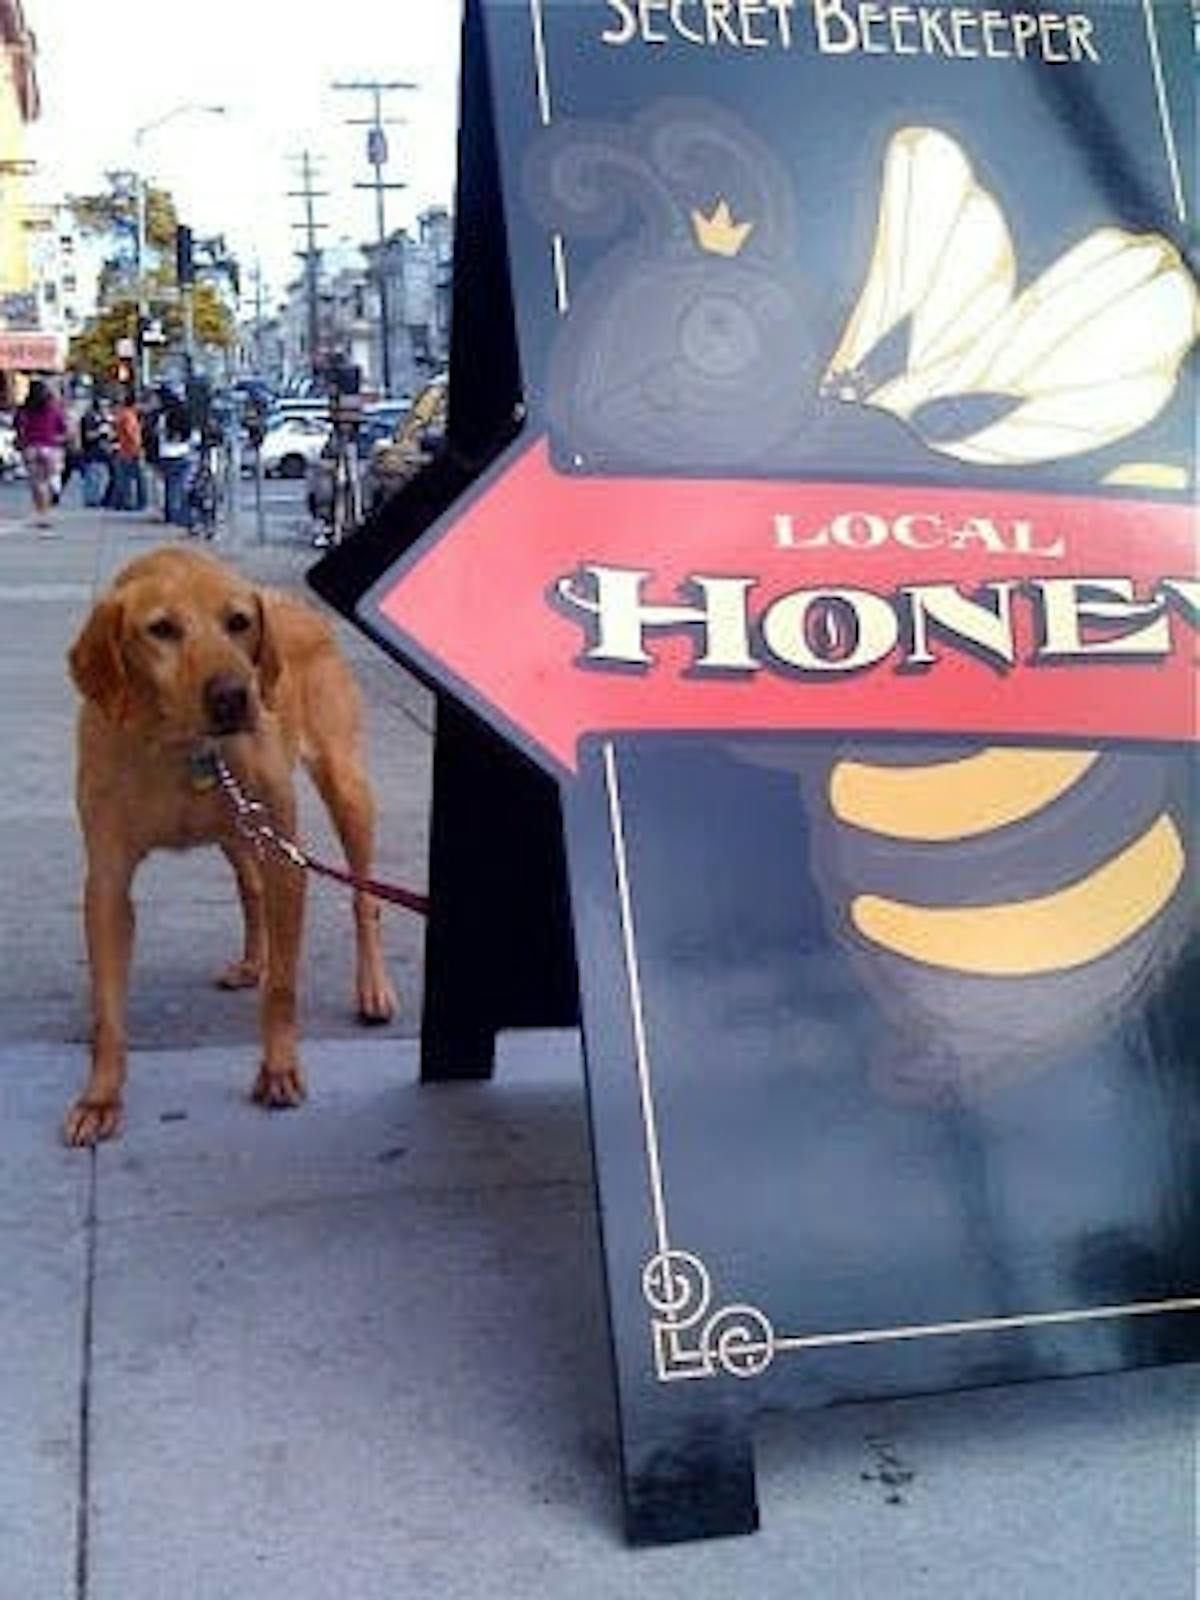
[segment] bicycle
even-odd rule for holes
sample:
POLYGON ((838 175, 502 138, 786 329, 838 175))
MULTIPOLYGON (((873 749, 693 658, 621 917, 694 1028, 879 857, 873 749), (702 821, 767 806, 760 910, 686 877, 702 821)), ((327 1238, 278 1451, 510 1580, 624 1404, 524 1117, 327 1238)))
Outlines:
POLYGON ((326 524, 327 530, 319 532, 313 543, 318 547, 338 546, 362 521, 362 500, 361 467, 354 430, 336 425, 331 439, 332 455, 330 465, 328 499, 313 505, 314 512, 326 524))
POLYGON ((362 519, 361 473, 356 438, 351 436, 339 439, 334 461, 331 537, 335 546, 358 526, 362 519))
POLYGON ((199 457, 188 488, 189 531, 192 536, 212 540, 217 537, 222 484, 224 479, 223 447, 220 439, 208 438, 201 442, 199 457))

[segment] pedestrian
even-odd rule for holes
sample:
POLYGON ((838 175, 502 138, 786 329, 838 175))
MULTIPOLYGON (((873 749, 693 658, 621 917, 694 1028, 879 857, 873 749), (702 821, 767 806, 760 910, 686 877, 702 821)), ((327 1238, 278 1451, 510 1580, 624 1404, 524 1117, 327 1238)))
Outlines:
POLYGON ((114 420, 116 455, 114 466, 114 508, 123 511, 137 511, 145 508, 145 489, 143 471, 143 441, 140 417, 132 395, 126 392, 117 408, 114 420))
POLYGON ((159 492, 161 465, 158 454, 161 435, 161 419, 164 395, 155 390, 148 390, 142 397, 139 404, 139 414, 141 422, 145 467, 143 478, 145 489, 145 508, 163 515, 164 511, 159 492))
POLYGON ((167 394, 160 412, 157 447, 158 460, 163 482, 165 520, 175 526, 190 528, 191 522, 188 492, 188 482, 191 468, 192 436, 193 431, 187 407, 176 395, 167 394))
POLYGON ((98 399, 94 396, 79 422, 81 464, 83 487, 83 503, 86 508, 99 508, 108 502, 110 482, 112 475, 113 437, 112 427, 98 399))
POLYGON ((64 448, 67 430, 64 412, 49 385, 39 378, 30 382, 26 398, 17 411, 15 419, 16 440, 24 461, 33 504, 35 525, 45 533, 52 530, 51 512, 61 492, 64 448))
POLYGON ((77 399, 73 399, 64 406, 66 429, 64 452, 64 462, 58 499, 64 494, 74 475, 82 475, 82 452, 80 436, 80 420, 86 407, 80 404, 77 399))

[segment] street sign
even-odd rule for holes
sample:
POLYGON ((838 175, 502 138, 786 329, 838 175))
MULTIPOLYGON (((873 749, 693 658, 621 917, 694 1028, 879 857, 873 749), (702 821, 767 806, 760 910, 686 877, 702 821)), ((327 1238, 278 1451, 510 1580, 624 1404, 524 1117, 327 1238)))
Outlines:
POLYGON ((389 158, 388 142, 385 130, 379 126, 373 126, 368 130, 367 141, 367 158, 368 164, 380 167, 387 165, 389 158))
POLYGON ((16 371, 58 373, 65 369, 67 342, 65 335, 34 331, 10 330, 0 332, 0 371, 16 371))
MULTIPOLYGON (((1194 346, 1200 301, 1188 256, 1194 123, 1188 4, 954 7, 780 1, 664 6, 621 0, 483 0, 468 7, 450 455, 316 580, 374 636, 441 690, 430 991, 510 979, 530 920, 502 898, 515 923, 456 980, 445 961, 468 946, 438 927, 438 850, 470 859, 446 897, 487 919, 494 857, 536 855, 513 825, 518 784, 470 716, 555 782, 563 816, 620 1411, 627 1527, 637 1542, 748 1530, 756 1524, 751 1431, 758 1412, 1200 1356, 1198 832, 1194 346)), ((542 1007, 479 999, 475 1031, 562 1009, 548 987, 542 1007)), ((553 814, 533 830, 550 849, 553 814)))

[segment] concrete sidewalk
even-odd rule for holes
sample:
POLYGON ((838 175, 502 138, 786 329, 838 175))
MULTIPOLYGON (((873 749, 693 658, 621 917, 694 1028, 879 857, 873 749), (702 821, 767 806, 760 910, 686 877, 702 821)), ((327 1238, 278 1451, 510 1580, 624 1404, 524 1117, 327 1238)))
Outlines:
MULTIPOLYGON (((414 1039, 421 933, 405 918, 388 924, 408 1011, 396 1031, 364 1037, 345 1020, 349 990, 345 905, 314 895, 306 1053, 313 1098, 301 1113, 267 1117, 245 1100, 255 1061, 254 1001, 205 988, 235 929, 221 866, 201 855, 173 858, 145 880, 127 1133, 90 1155, 61 1148, 57 1123, 85 1068, 77 847, 69 799, 71 696, 61 657, 97 583, 162 529, 70 514, 57 541, 0 527, 0 738, 8 757, 0 784, 0 872, 7 887, 0 1005, 0 1600, 396 1600, 487 1596, 557 1600, 750 1600, 1195 1600, 1197 1371, 1178 1369, 841 1410, 764 1425, 757 1450, 764 1531, 748 1539, 630 1553, 621 1541, 614 1424, 578 1045, 572 1033, 508 1037, 494 1085, 419 1087, 414 1039)), ((418 881, 424 859, 429 707, 417 687, 348 635, 370 702, 386 864, 418 881)), ((295 583, 311 552, 271 548, 233 553, 259 576, 295 583)))

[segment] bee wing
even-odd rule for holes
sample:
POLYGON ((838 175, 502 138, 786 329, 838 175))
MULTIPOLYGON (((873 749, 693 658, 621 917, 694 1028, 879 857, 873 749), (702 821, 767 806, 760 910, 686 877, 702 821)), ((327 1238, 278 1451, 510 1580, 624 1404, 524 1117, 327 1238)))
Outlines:
POLYGON ((1194 279, 1173 245, 1158 235, 1135 235, 1114 227, 1097 229, 1073 247, 1015 299, 1016 261, 1006 221, 995 199, 977 182, 968 159, 954 140, 934 129, 907 128, 895 135, 888 147, 874 247, 865 285, 826 374, 826 388, 844 398, 888 411, 911 425, 929 447, 960 460, 989 465, 1033 464, 1098 450, 1142 429, 1170 402, 1200 323, 1200 301, 1194 279), (933 437, 922 408, 940 402, 984 402, 1001 414, 976 427, 958 419, 945 436, 933 437), (869 375, 872 355, 907 322, 905 368, 894 376, 873 380, 869 375))
MULTIPOLYGON (((1036 463, 1100 449, 1136 432, 1158 415, 1174 395, 1181 367, 1197 336, 1200 308, 1195 281, 1172 244, 1160 237, 1107 228, 1095 231, 1067 252, 1024 292, 973 348, 925 379, 923 399, 974 394, 1005 395, 1015 402, 1006 414, 984 428, 934 447, 961 460, 995 465, 1036 463)), ((915 408, 902 382, 871 395, 871 403, 910 417, 915 408)))
MULTIPOLYGON (((995 199, 976 182, 969 160, 954 140, 933 128, 905 128, 888 145, 873 251, 864 287, 826 374, 826 384, 835 391, 846 387, 859 392, 858 373, 873 351, 907 320, 909 324, 906 376, 914 383, 912 404, 918 404, 920 374, 937 371, 991 327, 1011 303, 1016 277, 1016 262, 1006 221, 995 199)), ((879 403, 869 391, 864 397, 871 404, 879 403)))

